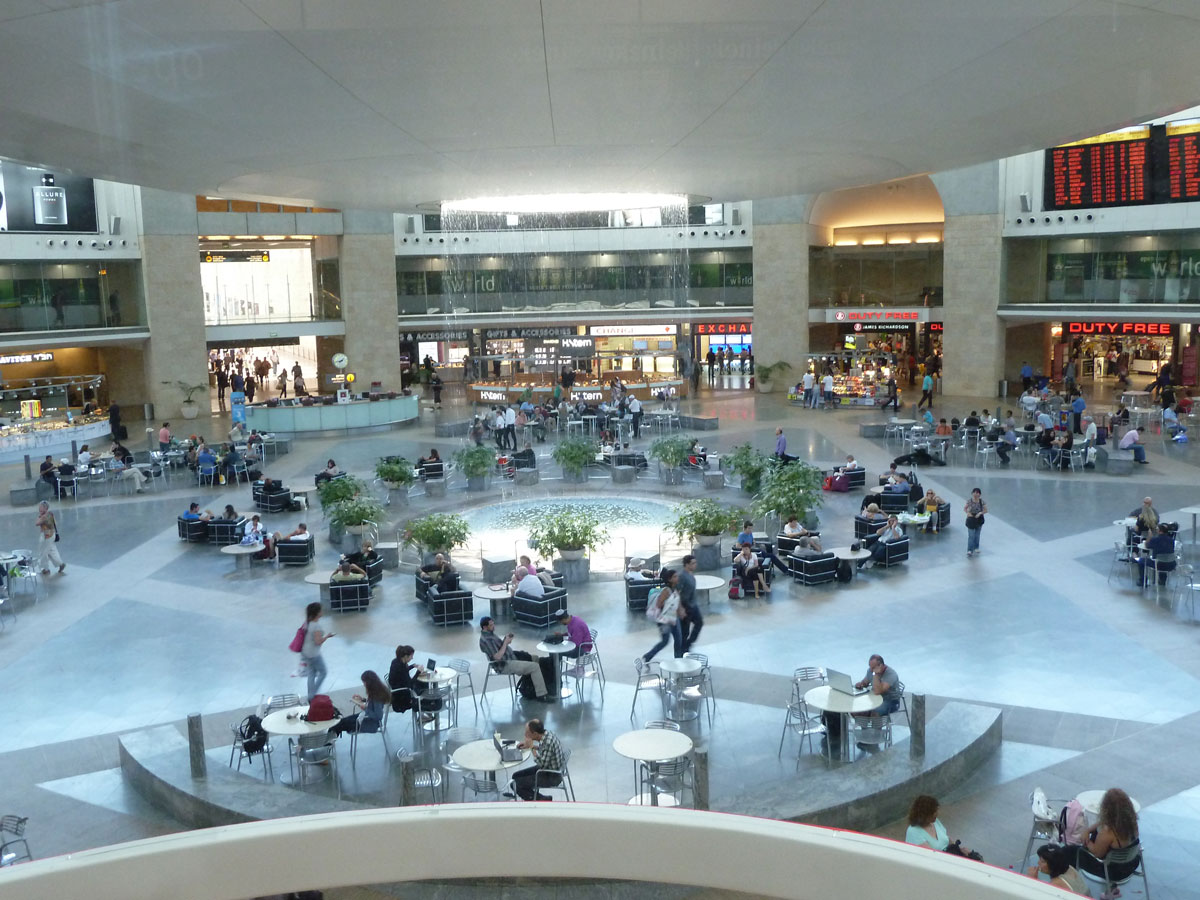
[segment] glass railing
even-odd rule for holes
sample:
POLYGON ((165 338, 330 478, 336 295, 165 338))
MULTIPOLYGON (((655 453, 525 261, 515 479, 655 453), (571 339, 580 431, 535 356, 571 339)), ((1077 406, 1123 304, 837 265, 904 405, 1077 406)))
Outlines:
POLYGON ((732 308, 745 309, 753 307, 753 286, 748 286, 707 288, 571 291, 562 292, 550 291, 512 293, 486 293, 458 295, 401 295, 398 299, 398 311, 401 316, 456 315, 473 314, 535 314, 551 312, 571 312, 582 313, 605 310, 687 310, 732 308))
POLYGON ((0 332, 16 333, 134 327, 146 325, 142 293, 139 261, 125 260, 103 264, 96 262, 66 263, 36 262, 0 262, 0 332))
POLYGON ((210 326, 225 325, 263 324, 321 321, 336 321, 342 318, 341 298, 329 293, 316 295, 307 291, 304 295, 288 293, 274 298, 241 295, 205 296, 205 324, 210 326))

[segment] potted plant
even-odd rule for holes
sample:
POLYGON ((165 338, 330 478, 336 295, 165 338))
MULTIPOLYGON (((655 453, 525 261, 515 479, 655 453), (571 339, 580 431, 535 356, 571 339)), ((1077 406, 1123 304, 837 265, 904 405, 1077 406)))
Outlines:
POLYGON ((375 470, 376 477, 392 490, 406 489, 415 482, 416 477, 413 473, 412 463, 403 457, 388 457, 380 460, 376 465, 375 470))
POLYGON ((586 481, 586 466, 595 461, 599 449, 597 444, 590 439, 577 437, 560 440, 552 452, 552 458, 562 467, 564 482, 580 483, 586 481))
POLYGON ((767 464, 767 457, 747 443, 735 447, 734 450, 722 457, 722 464, 740 478, 742 492, 753 495, 758 493, 767 464))
POLYGON ((318 495, 323 511, 328 515, 333 506, 340 502, 351 499, 357 495, 365 492, 366 486, 360 479, 349 475, 338 478, 323 481, 318 487, 318 495))
POLYGON ((406 524, 402 540, 404 546, 415 546, 421 551, 423 564, 429 562, 438 551, 448 556, 454 548, 465 545, 470 533, 470 527, 466 519, 459 515, 450 513, 438 513, 427 515, 410 521, 406 524))
POLYGON ((589 509, 562 509, 562 510, 548 514, 537 522, 530 530, 528 541, 530 547, 545 555, 551 555, 556 549, 564 560, 575 560, 582 558, 586 550, 591 550, 608 540, 608 533, 602 526, 599 514, 589 509))
POLYGON ((200 391, 207 390, 209 386, 205 384, 190 385, 182 381, 178 381, 176 384, 178 388, 184 395, 184 399, 181 405, 181 415, 186 419, 194 419, 198 416, 199 410, 199 406, 193 398, 200 391))
POLYGON ((483 491, 486 486, 486 476, 493 471, 496 463, 496 457, 493 450, 485 446, 476 445, 458 450, 454 455, 454 460, 467 479, 467 486, 469 491, 483 491))
POLYGON ((806 527, 816 528, 815 511, 823 501, 821 487, 823 478, 821 470, 799 461, 786 464, 777 463, 769 465, 763 477, 761 488, 754 497, 752 507, 756 515, 765 516, 773 514, 782 519, 793 513, 805 523, 806 527))
POLYGON ((351 498, 336 503, 328 510, 328 517, 331 523, 336 525, 348 534, 361 534, 365 523, 378 523, 384 518, 385 512, 381 503, 374 497, 368 494, 359 494, 351 498))
POLYGON ((682 465, 687 461, 693 438, 678 436, 672 437, 668 436, 659 438, 653 441, 647 451, 647 457, 658 460, 661 464, 663 477, 667 484, 682 484, 682 465))
POLYGON ((707 498, 702 498, 681 503, 675 507, 676 518, 669 528, 681 541, 686 541, 704 546, 710 546, 718 543, 722 534, 727 532, 732 533, 745 517, 745 511, 734 507, 724 506, 714 500, 707 498))
POLYGON ((787 372, 792 368, 789 362, 779 361, 771 364, 756 366, 756 386, 760 392, 769 393, 774 389, 776 380, 781 381, 787 372))

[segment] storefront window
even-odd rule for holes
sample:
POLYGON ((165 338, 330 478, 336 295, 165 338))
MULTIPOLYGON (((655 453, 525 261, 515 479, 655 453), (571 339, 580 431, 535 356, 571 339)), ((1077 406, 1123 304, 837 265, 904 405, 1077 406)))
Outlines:
POLYGON ((140 263, 134 259, 128 261, 61 263, 39 262, 0 262, 0 332, 14 332, 125 327, 146 325, 140 263))
POLYGON ((943 249, 941 243, 900 247, 891 246, 810 247, 809 289, 810 307, 905 307, 942 305, 943 249))
POLYGON ((1095 237, 1069 237, 1046 239, 1010 239, 1005 241, 1005 278, 1007 303, 1195 304, 1200 302, 1200 232, 1173 232, 1153 235, 1110 235, 1095 237))

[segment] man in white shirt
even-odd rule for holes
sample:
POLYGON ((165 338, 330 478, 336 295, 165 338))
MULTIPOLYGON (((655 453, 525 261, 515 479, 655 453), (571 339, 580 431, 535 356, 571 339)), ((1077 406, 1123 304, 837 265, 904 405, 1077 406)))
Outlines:
POLYGON ((513 406, 509 405, 504 409, 504 435, 507 445, 506 449, 514 451, 518 448, 515 434, 516 412, 513 406))
POLYGON ((831 372, 827 372, 822 379, 822 392, 824 405, 828 407, 833 405, 834 380, 831 372))
POLYGON ((1085 415, 1082 420, 1084 424, 1084 429, 1083 433, 1086 446, 1091 447, 1095 446, 1097 437, 1097 427, 1092 416, 1085 415))
POLYGON ((544 596, 545 588, 542 581, 526 567, 521 566, 515 571, 518 578, 516 593, 531 598, 540 598, 544 596))
POLYGON ((815 375, 810 371, 804 373, 802 381, 804 393, 803 405, 807 408, 816 406, 814 391, 815 381, 815 375))
POLYGON ((641 402, 635 395, 631 395, 628 402, 627 408, 632 417, 632 434, 635 439, 640 437, 640 427, 642 419, 642 406, 641 402))

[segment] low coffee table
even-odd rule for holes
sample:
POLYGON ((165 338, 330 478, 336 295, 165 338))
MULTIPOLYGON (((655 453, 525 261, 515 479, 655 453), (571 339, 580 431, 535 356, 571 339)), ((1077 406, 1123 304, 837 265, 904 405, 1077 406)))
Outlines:
POLYGON ((244 570, 249 570, 252 555, 262 551, 265 546, 261 543, 253 544, 234 544, 221 547, 221 553, 233 556, 235 560, 235 571, 244 570))
POLYGON ((858 561, 869 558, 871 554, 870 550, 863 548, 856 550, 852 550, 849 546, 841 547, 829 548, 828 552, 832 552, 837 559, 849 561, 852 564, 854 573, 857 574, 858 569, 856 565, 858 561))
POLYGON ((329 576, 318 573, 310 573, 304 577, 304 581, 309 584, 319 585, 320 591, 320 599, 327 609, 330 602, 330 580, 329 576))
POLYGON ((705 607, 711 606, 711 590, 720 588, 726 583, 725 579, 719 576, 707 575, 699 574, 701 575, 694 575, 696 590, 699 599, 702 599, 705 607))
POLYGON ((473 599, 489 603, 489 613, 494 620, 505 621, 509 618, 509 609, 511 596, 508 584, 493 584, 489 585, 482 585, 472 589, 473 599))

